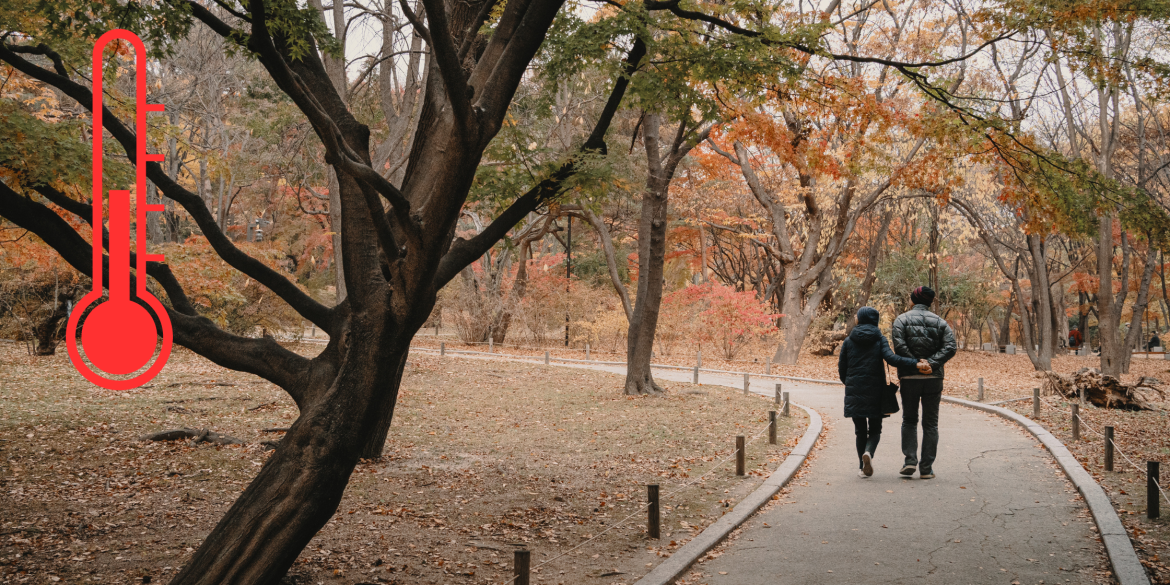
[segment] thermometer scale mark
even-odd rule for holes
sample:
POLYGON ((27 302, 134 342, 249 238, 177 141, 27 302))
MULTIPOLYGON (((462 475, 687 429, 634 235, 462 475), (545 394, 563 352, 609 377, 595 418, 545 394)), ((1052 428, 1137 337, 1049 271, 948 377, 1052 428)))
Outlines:
POLYGON ((145 203, 147 162, 162 162, 163 155, 146 153, 147 112, 163 112, 163 104, 146 104, 145 48, 141 40, 130 31, 115 28, 98 38, 93 53, 93 205, 93 228, 92 290, 83 297, 70 315, 67 328, 66 341, 71 360, 80 373, 95 385, 114 390, 124 390, 138 387, 155 376, 167 362, 172 345, 172 326, 164 307, 146 288, 146 261, 164 261, 163 255, 146 253, 146 212, 164 210, 162 205, 145 203), (102 59, 106 45, 115 40, 125 40, 135 48, 136 92, 135 204, 136 285, 132 295, 130 283, 130 190, 109 189, 109 252, 108 299, 102 302, 103 260, 101 232, 105 194, 102 171, 103 157, 102 138, 103 94, 102 59), (77 344, 79 321, 86 308, 98 302, 81 326, 80 341, 89 363, 83 360, 77 344), (111 378, 132 373, 148 365, 155 353, 159 331, 162 338, 157 357, 146 371, 129 379, 111 378))

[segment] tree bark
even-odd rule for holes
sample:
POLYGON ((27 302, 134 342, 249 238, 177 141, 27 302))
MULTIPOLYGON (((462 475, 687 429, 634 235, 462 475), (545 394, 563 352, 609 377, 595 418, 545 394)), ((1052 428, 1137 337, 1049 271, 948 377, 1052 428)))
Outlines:
POLYGON ((1034 312, 1038 330, 1036 340, 1028 342, 1028 354, 1037 370, 1050 372, 1054 345, 1053 309, 1046 254, 1042 235, 1030 234, 1027 237, 1032 260, 1031 264, 1032 294, 1037 306, 1034 312))
POLYGON ((1149 293, 1157 257, 1157 250, 1154 242, 1148 241, 1148 249, 1142 275, 1137 293, 1137 297, 1132 308, 1131 326, 1126 335, 1121 369, 1122 373, 1129 373, 1133 353, 1132 348, 1140 348, 1144 337, 1141 322, 1141 318, 1149 304, 1149 293))
POLYGON ((658 113, 649 113, 645 115, 643 135, 648 166, 648 175, 643 197, 639 228, 639 267, 637 292, 628 330, 627 373, 624 393, 632 395, 658 395, 664 390, 654 382, 650 367, 663 292, 664 265, 666 248, 668 191, 678 165, 695 145, 705 139, 712 126, 688 133, 686 121, 680 123, 666 156, 660 156, 659 129, 662 119, 658 113))
MULTIPOLYGON (((1120 320, 1120 308, 1116 306, 1116 302, 1113 290, 1113 222, 1117 221, 1115 216, 1111 213, 1100 217, 1097 246, 1097 257, 1098 287, 1097 294, 1098 332, 1100 348, 1100 367, 1102 374, 1119 378, 1123 367, 1125 349, 1122 345, 1119 328, 1120 320)), ((1118 296, 1124 301, 1126 293, 1124 285, 1118 296)), ((1124 280, 1129 266, 1124 266, 1122 276, 1124 280)))

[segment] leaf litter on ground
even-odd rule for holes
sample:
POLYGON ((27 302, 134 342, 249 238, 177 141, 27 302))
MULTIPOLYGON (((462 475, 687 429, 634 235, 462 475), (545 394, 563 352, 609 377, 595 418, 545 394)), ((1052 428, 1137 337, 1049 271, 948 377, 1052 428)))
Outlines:
MULTIPOLYGON (((531 548, 534 566, 603 535, 534 573, 547 583, 572 583, 614 571, 630 583, 723 514, 775 469, 795 444, 807 422, 800 412, 780 421, 778 446, 769 447, 764 433, 747 446, 747 477, 734 476, 734 437, 764 431, 772 402, 728 388, 669 383, 664 398, 622 396, 622 376, 531 364, 483 363, 418 354, 410 357, 384 458, 359 464, 336 515, 305 548, 285 581, 289 583, 501 583, 511 577, 513 549, 531 548), (646 535, 644 506, 647 483, 662 484, 662 539, 651 542, 646 535), (688 488, 674 490, 698 478, 721 460, 725 464, 688 488)), ((179 348, 150 387, 118 393, 96 388, 77 375, 65 355, 35 358, 16 345, 0 344, 0 453, 0 509, 10 510, 0 521, 0 582, 138 583, 172 577, 271 454, 261 442, 277 440, 297 415, 294 403, 277 387, 252 375, 226 370, 179 348), (141 442, 142 434, 187 427, 243 438, 245 445, 191 445, 191 441, 141 442)), ((320 347, 299 343, 293 349, 312 354, 320 347)))

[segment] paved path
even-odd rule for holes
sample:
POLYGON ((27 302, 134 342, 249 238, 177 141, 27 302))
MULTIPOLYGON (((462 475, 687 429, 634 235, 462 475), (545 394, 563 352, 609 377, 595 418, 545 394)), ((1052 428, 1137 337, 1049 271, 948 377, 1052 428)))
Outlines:
MULTIPOLYGON (((872 478, 858 479, 852 422, 843 415, 843 387, 784 383, 792 401, 814 407, 826 420, 825 442, 807 474, 781 503, 756 515, 719 558, 698 566, 707 584, 746 585, 783 583, 820 584, 936 583, 940 584, 1093 583, 1092 572, 1104 550, 1094 537, 1086 507, 1045 450, 1026 432, 988 415, 943 403, 941 408, 939 456, 934 466, 935 480, 905 479, 896 473, 901 466, 899 413, 887 419, 872 478)), ((772 395, 774 383, 752 384, 752 391, 772 395)))
MULTIPOLYGON (((746 522, 741 533, 717 558, 691 568, 704 576, 697 582, 713 585, 835 584, 981 584, 1096 583, 1092 573, 1105 551, 1095 536, 1094 525, 1082 500, 1046 450, 1026 431, 986 414, 944 403, 941 408, 939 456, 934 466, 935 480, 905 479, 896 473, 901 468, 900 413, 888 418, 874 462, 874 477, 858 478, 852 421, 843 418, 843 387, 784 381, 791 400, 816 409, 826 423, 822 449, 816 451, 807 474, 793 485, 787 497, 746 522)), ((742 388, 742 377, 703 373, 701 381, 742 388)), ((656 370, 656 378, 691 382, 690 372, 656 370)), ((772 397, 775 381, 753 382, 750 391, 772 397)), ((624 366, 568 365, 624 374, 624 366)))

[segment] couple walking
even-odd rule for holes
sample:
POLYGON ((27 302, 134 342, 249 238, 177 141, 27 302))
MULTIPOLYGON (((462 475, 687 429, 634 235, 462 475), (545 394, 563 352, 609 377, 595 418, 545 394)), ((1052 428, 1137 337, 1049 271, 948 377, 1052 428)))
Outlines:
POLYGON ((857 314, 857 324, 842 345, 838 366, 840 379, 845 385, 845 417, 853 418, 861 477, 870 477, 873 472, 872 462, 882 431, 882 418, 898 411, 895 386, 886 382, 884 363, 896 367, 901 385, 902 405, 901 446, 905 459, 900 475, 910 478, 917 469, 922 479, 934 478, 933 465, 937 451, 939 410, 943 385, 943 365, 956 354, 956 344, 953 332, 945 320, 928 310, 936 295, 930 287, 918 287, 911 294, 912 308, 895 319, 892 328, 893 350, 878 328, 880 317, 878 311, 870 307, 862 307, 857 314), (918 431, 920 404, 923 435, 921 454, 919 458, 918 431))

